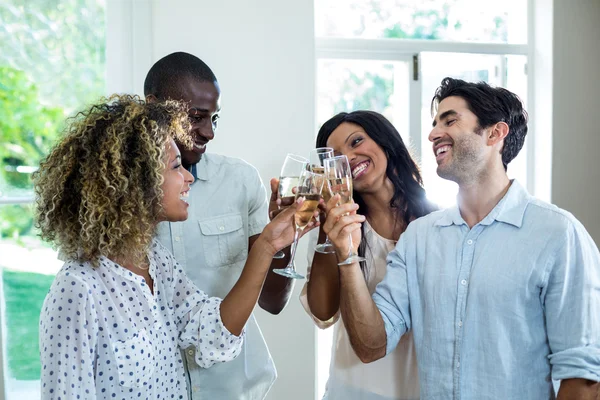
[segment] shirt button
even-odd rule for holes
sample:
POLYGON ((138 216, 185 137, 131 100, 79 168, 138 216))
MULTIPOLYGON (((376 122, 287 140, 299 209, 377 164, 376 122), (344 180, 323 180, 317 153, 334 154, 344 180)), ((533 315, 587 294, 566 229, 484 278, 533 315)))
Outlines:
POLYGON ((456 365, 457 370, 460 366, 460 362, 457 362, 456 365))
POLYGON ((178 242, 180 242, 180 237, 176 236, 178 237, 175 237, 175 241, 178 242))
POLYGON ((473 244, 473 240, 469 239, 467 242, 467 244, 472 245, 473 244))
POLYGON ((221 231, 225 230, 224 229, 224 226, 220 226, 219 229, 221 231))
POLYGON ((459 321, 458 324, 459 327, 462 327, 463 324, 462 321, 459 321))
POLYGON ((190 349, 187 351, 188 355, 193 356, 194 356, 194 350, 192 349, 190 349))
POLYGON ((463 286, 467 285, 467 280, 463 280, 465 279, 461 280, 461 283, 463 286))

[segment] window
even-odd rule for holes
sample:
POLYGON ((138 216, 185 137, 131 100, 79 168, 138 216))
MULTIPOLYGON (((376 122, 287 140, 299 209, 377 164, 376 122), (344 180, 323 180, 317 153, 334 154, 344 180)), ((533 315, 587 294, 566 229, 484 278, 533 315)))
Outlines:
POLYGON ((0 156, 0 267, 2 274, 0 290, 4 367, 3 374, 6 399, 39 398, 40 365, 38 343, 38 323, 41 306, 55 274, 62 264, 56 257, 56 252, 38 238, 33 224, 32 207, 33 198, 31 176, 60 134, 65 118, 87 103, 97 100, 105 92, 105 0, 32 0, 26 2, 9 0, 0 4, 0 40, 3 44, 3 50, 0 54, 0 156))
MULTIPOLYGON (((531 54, 530 35, 533 29, 529 16, 533 1, 513 0, 498 1, 464 0, 315 0, 315 24, 317 67, 317 128, 325 121, 338 112, 368 109, 382 113, 394 124, 420 164, 428 197, 442 207, 454 204, 457 192, 456 184, 439 178, 436 173, 436 163, 427 137, 431 129, 430 102, 443 77, 448 76, 473 81, 482 81, 505 87, 519 95, 525 103, 526 108, 532 104, 531 86, 527 76, 528 59, 531 54)), ((318 398, 322 397, 328 376, 333 329, 318 332, 318 363, 317 370, 318 398)), ((510 165, 508 173, 511 178, 516 178, 533 192, 530 156, 532 152, 526 146, 510 165)))

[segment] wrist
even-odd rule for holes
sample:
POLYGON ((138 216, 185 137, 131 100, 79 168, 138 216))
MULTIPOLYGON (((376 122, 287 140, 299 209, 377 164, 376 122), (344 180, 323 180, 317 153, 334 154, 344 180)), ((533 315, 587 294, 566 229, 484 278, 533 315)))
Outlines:
POLYGON ((253 244, 252 249, 257 248, 259 252, 264 254, 264 253, 268 254, 272 256, 279 250, 275 248, 275 247, 270 241, 263 237, 262 233, 257 239, 255 243, 253 244))

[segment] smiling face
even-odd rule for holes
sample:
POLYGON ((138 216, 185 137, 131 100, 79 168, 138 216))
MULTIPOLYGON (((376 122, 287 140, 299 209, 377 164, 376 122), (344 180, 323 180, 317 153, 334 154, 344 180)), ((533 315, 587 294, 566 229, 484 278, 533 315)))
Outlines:
POLYGON ((187 199, 189 194, 190 184, 193 183, 194 178, 182 165, 180 153, 174 141, 172 139, 167 145, 165 168, 163 171, 163 182, 161 186, 163 193, 163 198, 162 202, 163 210, 163 214, 160 221, 168 221, 173 222, 186 220, 188 216, 188 206, 187 199))
POLYGON ((352 172, 354 190, 360 193, 367 193, 376 191, 382 187, 386 180, 387 157, 382 148, 373 140, 368 135, 361 126, 351 123, 343 122, 333 131, 327 140, 327 146, 333 148, 336 155, 345 154, 349 161, 352 172))
POLYGON ((194 144, 193 149, 187 149, 183 146, 179 146, 181 153, 183 165, 187 168, 192 165, 198 163, 206 150, 206 144, 213 139, 216 130, 219 117, 220 107, 220 89, 217 82, 199 81, 190 77, 182 77, 179 82, 179 86, 177 100, 181 100, 189 104, 189 118, 192 125, 192 137, 194 144))
POLYGON ((433 151, 438 165, 437 172, 440 177, 460 183, 464 183, 470 181, 484 172, 490 161, 492 147, 487 145, 487 130, 480 128, 477 117, 469 109, 465 100, 461 97, 451 96, 440 102, 433 124, 433 128, 428 138, 432 142, 433 151))

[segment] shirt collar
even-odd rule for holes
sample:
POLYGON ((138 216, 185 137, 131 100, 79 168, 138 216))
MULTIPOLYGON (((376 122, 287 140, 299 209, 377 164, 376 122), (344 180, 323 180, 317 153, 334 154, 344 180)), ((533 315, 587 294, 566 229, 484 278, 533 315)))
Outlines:
POLYGON ((194 177, 195 181, 198 180, 208 181, 211 175, 209 169, 209 164, 207 160, 207 154, 204 154, 198 163, 191 166, 189 171, 194 177))
MULTIPOLYGON (((503 222, 513 225, 519 229, 522 225, 523 219, 526 208, 530 201, 531 197, 525 189, 520 184, 517 180, 512 180, 508 191, 496 206, 492 210, 479 224, 484 225, 490 225, 495 221, 503 222)), ((460 214, 458 204, 443 212, 441 217, 435 223, 436 226, 462 225, 466 223, 460 214)))

